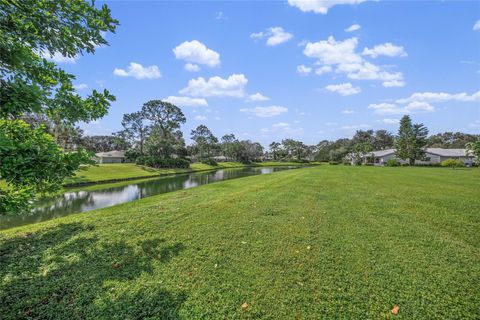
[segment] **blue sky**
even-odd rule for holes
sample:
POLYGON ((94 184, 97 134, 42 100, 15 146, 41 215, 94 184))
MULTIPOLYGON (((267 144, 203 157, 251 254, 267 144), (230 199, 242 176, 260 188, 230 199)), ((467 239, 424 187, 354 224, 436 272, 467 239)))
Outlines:
POLYGON ((356 129, 386 129, 396 133, 398 119, 404 114, 410 114, 415 122, 425 123, 432 133, 447 131, 480 132, 480 2, 470 1, 367 1, 355 0, 306 2, 292 0, 256 2, 220 2, 110 1, 106 2, 120 23, 116 33, 106 35, 111 46, 98 48, 95 54, 69 59, 55 58, 63 68, 75 75, 79 93, 86 94, 93 88, 108 88, 117 98, 106 117, 93 123, 82 125, 87 134, 108 134, 121 129, 122 114, 139 110, 143 103, 151 99, 168 99, 181 107, 188 120, 182 128, 188 143, 190 130, 200 124, 205 124, 218 136, 232 132, 242 139, 250 139, 266 144, 289 137, 314 145, 321 140, 352 136, 356 129))

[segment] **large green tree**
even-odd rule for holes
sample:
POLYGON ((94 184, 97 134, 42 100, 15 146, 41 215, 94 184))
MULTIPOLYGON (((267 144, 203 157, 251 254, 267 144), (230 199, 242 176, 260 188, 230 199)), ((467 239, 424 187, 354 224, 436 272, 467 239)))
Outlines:
POLYGON ((218 140, 213 134, 207 126, 203 125, 199 125, 195 129, 191 131, 191 138, 195 143, 195 147, 197 151, 198 149, 200 159, 204 159, 212 156, 212 152, 218 148, 218 140))
POLYGON ((414 165, 416 160, 420 160, 424 159, 425 155, 425 148, 427 144, 428 130, 423 124, 412 124, 411 118, 407 115, 404 115, 400 121, 400 125, 395 145, 396 149, 396 154, 399 158, 404 160, 408 160, 410 165, 414 165))
MULTIPOLYGON (((107 90, 100 92, 94 90, 84 98, 77 94, 71 81, 76 78, 59 68, 46 58, 57 55, 73 58, 85 53, 94 53, 96 47, 107 44, 103 34, 107 32, 114 32, 118 22, 112 18, 108 6, 96 7, 93 2, 79 0, 75 1, 65 0, 0 0, 0 119, 2 119, 2 129, 0 141, 0 180, 7 181, 7 186, 0 190, 0 214, 12 213, 13 206, 1 204, 21 203, 18 199, 24 200, 38 192, 48 192, 59 188, 63 179, 73 173, 80 163, 88 160, 83 151, 66 153, 56 144, 61 140, 62 128, 71 127, 78 121, 88 122, 103 117, 114 98, 107 90), (54 124, 51 128, 54 140, 48 139, 47 127, 32 128, 20 119, 27 113, 31 113, 47 117, 54 124), (50 157, 47 162, 45 152, 50 157), (43 165, 49 161, 53 165, 43 165)), ((14 212, 20 212, 21 208, 17 206, 14 212)))
POLYGON ((273 142, 269 144, 269 147, 273 155, 273 159, 276 160, 277 160, 277 156, 279 148, 280 148, 281 144, 277 142, 273 142))
POLYGON ((138 149, 141 155, 144 153, 144 144, 147 137, 151 132, 152 126, 146 120, 145 115, 142 111, 138 111, 133 113, 125 114, 124 115, 121 123, 124 129, 122 134, 130 140, 133 144, 138 145, 138 149))

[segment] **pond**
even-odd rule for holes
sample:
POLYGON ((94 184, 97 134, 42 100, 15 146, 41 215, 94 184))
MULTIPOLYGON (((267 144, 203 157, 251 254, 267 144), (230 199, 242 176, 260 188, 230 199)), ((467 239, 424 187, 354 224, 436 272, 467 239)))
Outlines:
POLYGON ((298 168, 297 166, 282 166, 278 167, 253 167, 224 169, 215 171, 201 172, 186 174, 182 174, 166 177, 137 181, 131 181, 125 182, 118 186, 98 189, 98 185, 94 187, 86 187, 82 190, 67 192, 58 196, 39 200, 31 213, 27 215, 0 217, 0 230, 35 223, 69 215, 112 206, 132 201, 151 196, 178 190, 186 189, 219 181, 238 178, 255 175, 267 174, 279 171, 298 168))

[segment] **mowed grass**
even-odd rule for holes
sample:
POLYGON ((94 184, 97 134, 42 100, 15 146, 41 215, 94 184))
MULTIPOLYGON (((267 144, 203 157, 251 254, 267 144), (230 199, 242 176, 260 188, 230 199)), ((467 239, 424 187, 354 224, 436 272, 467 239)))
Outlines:
MULTIPOLYGON (((95 183, 109 181, 116 181, 138 178, 144 178, 181 173, 228 168, 245 167, 246 165, 236 162, 219 162, 217 166, 213 166, 200 163, 191 164, 189 169, 176 169, 162 168, 158 169, 137 165, 132 163, 110 164, 102 164, 91 166, 84 166, 79 169, 74 177, 67 179, 66 184, 69 185, 87 183, 95 183)), ((249 166, 278 166, 299 165, 298 163, 284 162, 262 162, 260 163, 254 163, 249 166)))
POLYGON ((410 319, 478 319, 480 302, 480 169, 455 170, 438 168, 391 168, 320 166, 221 182, 187 190, 156 196, 114 207, 0 232, 0 314, 2 319, 260 319, 380 319, 387 318, 410 319), (400 308, 397 317, 389 312, 395 304, 400 308))

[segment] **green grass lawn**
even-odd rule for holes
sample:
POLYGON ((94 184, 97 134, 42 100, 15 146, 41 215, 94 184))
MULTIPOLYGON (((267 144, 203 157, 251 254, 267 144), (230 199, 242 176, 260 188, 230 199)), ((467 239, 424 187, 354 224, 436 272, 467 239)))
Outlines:
POLYGON ((118 206, 0 232, 0 319, 254 319, 380 319, 387 318, 410 319, 479 319, 480 312, 480 169, 343 167, 339 166, 320 166, 221 182, 148 198, 118 206), (395 304, 401 308, 395 317, 389 312, 395 304), (245 302, 250 306, 245 311, 241 307, 245 302))
MULTIPOLYGON (((200 163, 191 164, 190 169, 158 169, 141 166, 132 163, 116 164, 102 164, 94 166, 85 166, 78 170, 76 176, 67 180, 66 185, 86 183, 94 183, 118 180, 124 180, 136 178, 144 178, 179 173, 206 170, 210 170, 226 168, 243 167, 246 165, 236 162, 220 162, 217 167, 200 163)), ((299 165, 298 163, 288 162, 263 162, 259 163, 254 163, 253 166, 299 165)))

